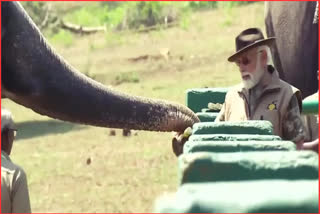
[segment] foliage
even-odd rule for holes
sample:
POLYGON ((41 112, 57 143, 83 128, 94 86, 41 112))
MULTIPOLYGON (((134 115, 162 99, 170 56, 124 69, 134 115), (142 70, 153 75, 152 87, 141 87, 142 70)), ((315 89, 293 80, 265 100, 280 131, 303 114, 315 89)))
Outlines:
POLYGON ((141 28, 139 27, 144 26, 146 27, 165 23, 165 18, 170 19, 170 20, 175 18, 173 14, 169 13, 173 10, 170 10, 170 2, 162 2, 158 1, 154 2, 146 1, 143 1, 139 2, 133 2, 131 7, 128 7, 127 12, 127 17, 128 27, 131 28, 141 28))
POLYGON ((98 26, 103 25, 103 24, 102 20, 105 13, 107 13, 107 6, 105 7, 100 7, 97 5, 88 5, 90 6, 82 7, 76 10, 66 14, 63 18, 64 21, 70 22, 77 25, 88 26, 98 26))
POLYGON ((94 5, 91 7, 85 7, 67 14, 64 18, 66 20, 79 25, 89 26, 106 25, 110 29, 122 30, 125 29, 138 29, 142 27, 147 27, 159 24, 165 24, 165 22, 169 23, 177 20, 181 14, 180 12, 182 9, 181 5, 186 5, 185 3, 177 2, 160 2, 139 1, 137 2, 120 2, 117 4, 102 3, 98 5, 94 5))
POLYGON ((207 10, 212 9, 229 7, 230 8, 235 7, 252 3, 252 1, 190 1, 188 6, 194 10, 207 10))
POLYGON ((218 2, 216 1, 193 1, 189 2, 189 7, 193 9, 193 10, 206 9, 212 9, 217 7, 218 2))
POLYGON ((218 4, 218 8, 223 8, 227 7, 228 8, 232 8, 240 6, 250 4, 255 2, 252 1, 221 1, 217 2, 218 4))
POLYGON ((47 6, 46 2, 39 2, 27 1, 23 1, 21 2, 20 2, 25 9, 36 24, 38 26, 40 26, 45 16, 47 6))
POLYGON ((126 14, 126 7, 118 7, 114 9, 112 10, 113 9, 106 10, 105 8, 106 12, 104 14, 103 20, 106 25, 110 28, 113 29, 116 27, 121 26, 122 23, 124 23, 126 14))
POLYGON ((66 47, 70 47, 73 43, 73 38, 74 36, 69 32, 62 29, 61 28, 58 32, 51 37, 50 36, 50 41, 54 43, 58 43, 62 44, 66 47))
MULTIPOLYGON (((107 1, 105 2, 96 2, 92 4, 83 4, 87 6, 82 7, 78 5, 78 7, 63 8, 63 13, 61 8, 55 7, 50 10, 50 14, 60 14, 53 17, 57 18, 58 17, 63 20, 77 25, 86 26, 107 26, 108 31, 113 30, 144 29, 143 28, 157 25, 164 26, 172 22, 178 22, 180 27, 185 30, 189 28, 191 12, 199 10, 209 10, 219 8, 231 8, 251 3, 253 2, 237 1, 187 1, 176 2, 164 1, 132 1, 126 2, 122 1, 112 2, 107 1)), ((41 24, 51 3, 47 2, 22 2, 22 4, 35 22, 39 27, 41 24)), ((58 37, 62 34, 55 26, 49 26, 50 30, 46 29, 49 34, 60 34, 58 37)), ((231 21, 231 17, 227 17, 225 24, 230 25, 231 21)), ((57 20, 51 20, 48 22, 53 22, 57 20)), ((67 37, 67 43, 69 44, 67 37)))

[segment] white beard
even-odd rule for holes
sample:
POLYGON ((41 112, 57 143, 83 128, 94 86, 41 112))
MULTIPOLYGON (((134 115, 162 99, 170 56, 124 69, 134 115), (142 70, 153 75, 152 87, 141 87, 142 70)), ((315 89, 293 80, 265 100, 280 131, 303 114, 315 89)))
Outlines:
POLYGON ((249 75, 250 78, 246 80, 242 80, 243 84, 243 87, 247 89, 250 89, 257 85, 260 81, 264 73, 264 70, 262 66, 261 65, 260 58, 258 55, 258 58, 256 66, 256 72, 252 73, 246 72, 247 71, 242 72, 242 75, 249 75))

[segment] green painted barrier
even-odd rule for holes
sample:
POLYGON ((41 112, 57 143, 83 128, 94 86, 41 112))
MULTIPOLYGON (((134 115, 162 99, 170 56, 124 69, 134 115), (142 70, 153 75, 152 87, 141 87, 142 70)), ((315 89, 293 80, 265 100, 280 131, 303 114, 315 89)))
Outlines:
POLYGON ((302 113, 305 114, 318 114, 318 102, 319 104, 318 100, 306 100, 302 102, 302 113))
POLYGON ((228 121, 222 122, 203 122, 194 124, 192 130, 193 128, 193 135, 200 134, 253 134, 268 135, 272 135, 273 133, 273 126, 271 122, 270 121, 260 120, 249 120, 251 121, 246 121, 232 122, 228 121))
POLYGON ((214 122, 215 118, 217 117, 218 113, 212 112, 202 113, 204 112, 200 112, 196 113, 196 114, 202 123, 203 122, 214 122))
POLYGON ((188 140, 191 141, 278 141, 282 139, 279 136, 275 135, 266 135, 250 134, 252 135, 246 134, 198 134, 196 135, 191 135, 188 140))
POLYGON ((238 152, 259 151, 292 151, 296 150, 296 146, 293 142, 289 141, 188 141, 184 144, 183 153, 208 152, 238 152))
POLYGON ((188 184, 182 185, 175 194, 163 196, 156 201, 154 211, 157 213, 318 213, 318 202, 319 198, 318 193, 319 187, 318 180, 300 180, 296 181, 278 180, 261 180, 257 181, 223 182, 188 184))
POLYGON ((216 103, 224 103, 225 97, 228 90, 228 88, 197 88, 193 89, 188 89, 186 92, 186 104, 191 110, 195 112, 199 112, 204 108, 208 108, 208 104, 209 102, 216 103))
POLYGON ((268 152, 246 152, 224 153, 218 153, 200 152, 189 154, 183 154, 179 156, 179 175, 181 183, 199 182, 220 181, 254 180, 261 179, 287 179, 291 180, 302 179, 318 179, 318 154, 311 151, 270 151, 268 152))

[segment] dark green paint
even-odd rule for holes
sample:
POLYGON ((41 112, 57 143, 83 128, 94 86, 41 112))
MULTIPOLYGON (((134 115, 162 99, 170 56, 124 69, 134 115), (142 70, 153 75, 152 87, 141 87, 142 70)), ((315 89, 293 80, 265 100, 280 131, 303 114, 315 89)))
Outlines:
POLYGON ((318 154, 311 151, 270 151, 268 152, 246 152, 224 153, 218 153, 200 152, 189 154, 183 154, 179 156, 179 174, 181 183, 219 181, 232 181, 266 179, 287 179, 291 180, 302 179, 318 179, 318 154))
POLYGON ((193 125, 193 133, 191 134, 253 134, 268 135, 272 135, 273 133, 273 126, 271 122, 269 121, 251 120, 249 121, 245 121, 233 122, 229 121, 221 122, 205 122, 197 123, 193 125))
POLYGON ((193 88, 195 89, 190 89, 186 91, 186 103, 189 108, 193 111, 195 112, 199 112, 204 108, 208 108, 208 104, 209 102, 216 103, 224 103, 225 97, 228 90, 228 88, 193 88))
POLYGON ((223 182, 209 183, 185 184, 178 189, 177 193, 170 197, 164 197, 156 202, 155 212, 160 213, 318 213, 318 180, 300 180, 296 181, 280 180, 262 180, 258 181, 223 182))
POLYGON ((293 142, 289 141, 187 141, 184 145, 184 150, 183 148, 184 153, 206 152, 239 152, 260 151, 292 151, 296 150, 296 146, 293 142))

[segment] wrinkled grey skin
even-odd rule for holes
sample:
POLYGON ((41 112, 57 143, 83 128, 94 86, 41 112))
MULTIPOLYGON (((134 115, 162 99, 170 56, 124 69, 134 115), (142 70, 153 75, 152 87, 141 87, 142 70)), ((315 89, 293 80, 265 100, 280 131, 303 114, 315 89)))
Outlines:
POLYGON ((303 98, 316 92, 318 88, 317 72, 318 68, 318 24, 313 24, 313 21, 317 2, 313 1, 297 1, 291 2, 269 1, 271 2, 266 2, 265 15, 266 32, 268 37, 272 36, 276 36, 276 47, 272 48, 275 66, 279 72, 281 78, 302 91, 303 98))
POLYGON ((149 99, 140 97, 131 96, 112 90, 82 74, 72 67, 52 49, 33 22, 18 2, 2 2, 1 6, 2 30, 1 41, 2 39, 1 53, 2 79, 1 77, 2 91, 2 96, 10 99, 17 103, 27 107, 38 113, 62 120, 79 123, 103 127, 159 131, 181 131, 199 121, 196 115, 189 109, 181 105, 165 101, 149 99))

